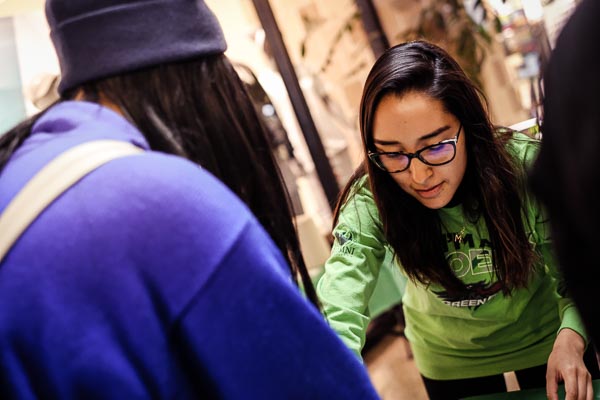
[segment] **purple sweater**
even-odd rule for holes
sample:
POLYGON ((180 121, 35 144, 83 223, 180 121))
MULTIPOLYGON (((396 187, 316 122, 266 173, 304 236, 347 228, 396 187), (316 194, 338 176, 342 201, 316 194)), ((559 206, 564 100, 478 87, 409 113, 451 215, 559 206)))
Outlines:
MULTIPOLYGON (((245 206, 215 178, 188 160, 150 150, 142 155, 114 160, 89 174, 50 205, 21 237, 0 265, 0 398, 110 398, 345 399, 368 399, 377 397, 361 364, 329 329, 320 314, 309 305, 292 282, 283 257, 245 206)), ((141 133, 119 115, 94 103, 66 102, 53 107, 35 125, 31 135, 0 174, 0 212, 34 173, 65 149, 85 141, 107 139, 130 141, 147 150, 148 145, 141 133)))

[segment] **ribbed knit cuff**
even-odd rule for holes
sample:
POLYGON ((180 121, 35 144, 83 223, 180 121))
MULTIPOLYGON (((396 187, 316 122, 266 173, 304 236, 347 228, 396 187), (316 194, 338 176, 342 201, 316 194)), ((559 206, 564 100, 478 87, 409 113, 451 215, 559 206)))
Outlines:
POLYGON ((589 342, 589 338, 586 331, 582 320, 575 306, 571 305, 565 308, 562 316, 561 325, 557 333, 563 329, 568 328, 576 332, 584 339, 586 345, 586 349, 589 342))

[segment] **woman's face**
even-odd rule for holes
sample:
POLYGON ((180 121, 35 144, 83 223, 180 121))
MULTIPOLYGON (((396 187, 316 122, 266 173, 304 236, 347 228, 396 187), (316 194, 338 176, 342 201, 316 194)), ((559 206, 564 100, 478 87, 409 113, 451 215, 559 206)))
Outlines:
MULTIPOLYGON (((467 163, 464 128, 456 117, 445 110, 442 102, 419 92, 410 92, 400 97, 393 95, 386 96, 381 100, 375 113, 373 127, 373 137, 376 152, 399 152, 414 153, 424 148, 455 137, 460 129, 459 139, 456 145, 456 154, 453 160, 445 165, 433 166, 427 165, 415 157, 411 159, 409 168, 404 171, 390 174, 402 189, 429 209, 439 209, 448 204, 457 190, 463 178, 467 163)), ((435 149, 430 153, 435 155, 435 149)), ((428 153, 420 153, 424 156, 428 153)))

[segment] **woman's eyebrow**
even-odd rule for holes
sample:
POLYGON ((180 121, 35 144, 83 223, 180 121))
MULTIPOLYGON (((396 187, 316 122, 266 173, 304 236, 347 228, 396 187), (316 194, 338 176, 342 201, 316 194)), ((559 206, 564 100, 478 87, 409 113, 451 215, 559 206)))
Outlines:
POLYGON ((396 145, 400 143, 397 141, 388 141, 384 140, 374 139, 374 143, 380 145, 386 146, 387 145, 396 145))
MULTIPOLYGON (((449 125, 445 125, 433 131, 422 136, 417 140, 420 142, 425 141, 434 137, 435 137, 448 130, 450 127, 449 125)), ((390 141, 386 140, 374 139, 374 143, 380 145, 384 146, 389 145, 397 145, 401 143, 398 141, 390 141)))

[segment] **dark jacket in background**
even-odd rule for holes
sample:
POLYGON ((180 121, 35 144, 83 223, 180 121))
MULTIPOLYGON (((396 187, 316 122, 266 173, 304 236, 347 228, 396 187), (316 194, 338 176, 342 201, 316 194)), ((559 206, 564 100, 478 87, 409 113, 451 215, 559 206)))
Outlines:
POLYGON ((598 302, 600 261, 598 251, 600 239, 600 124, 600 0, 587 0, 582 2, 559 36, 556 47, 544 76, 545 89, 543 135, 541 152, 532 176, 532 185, 547 206, 552 224, 554 240, 567 285, 595 344, 600 344, 600 318, 598 312, 598 302))

